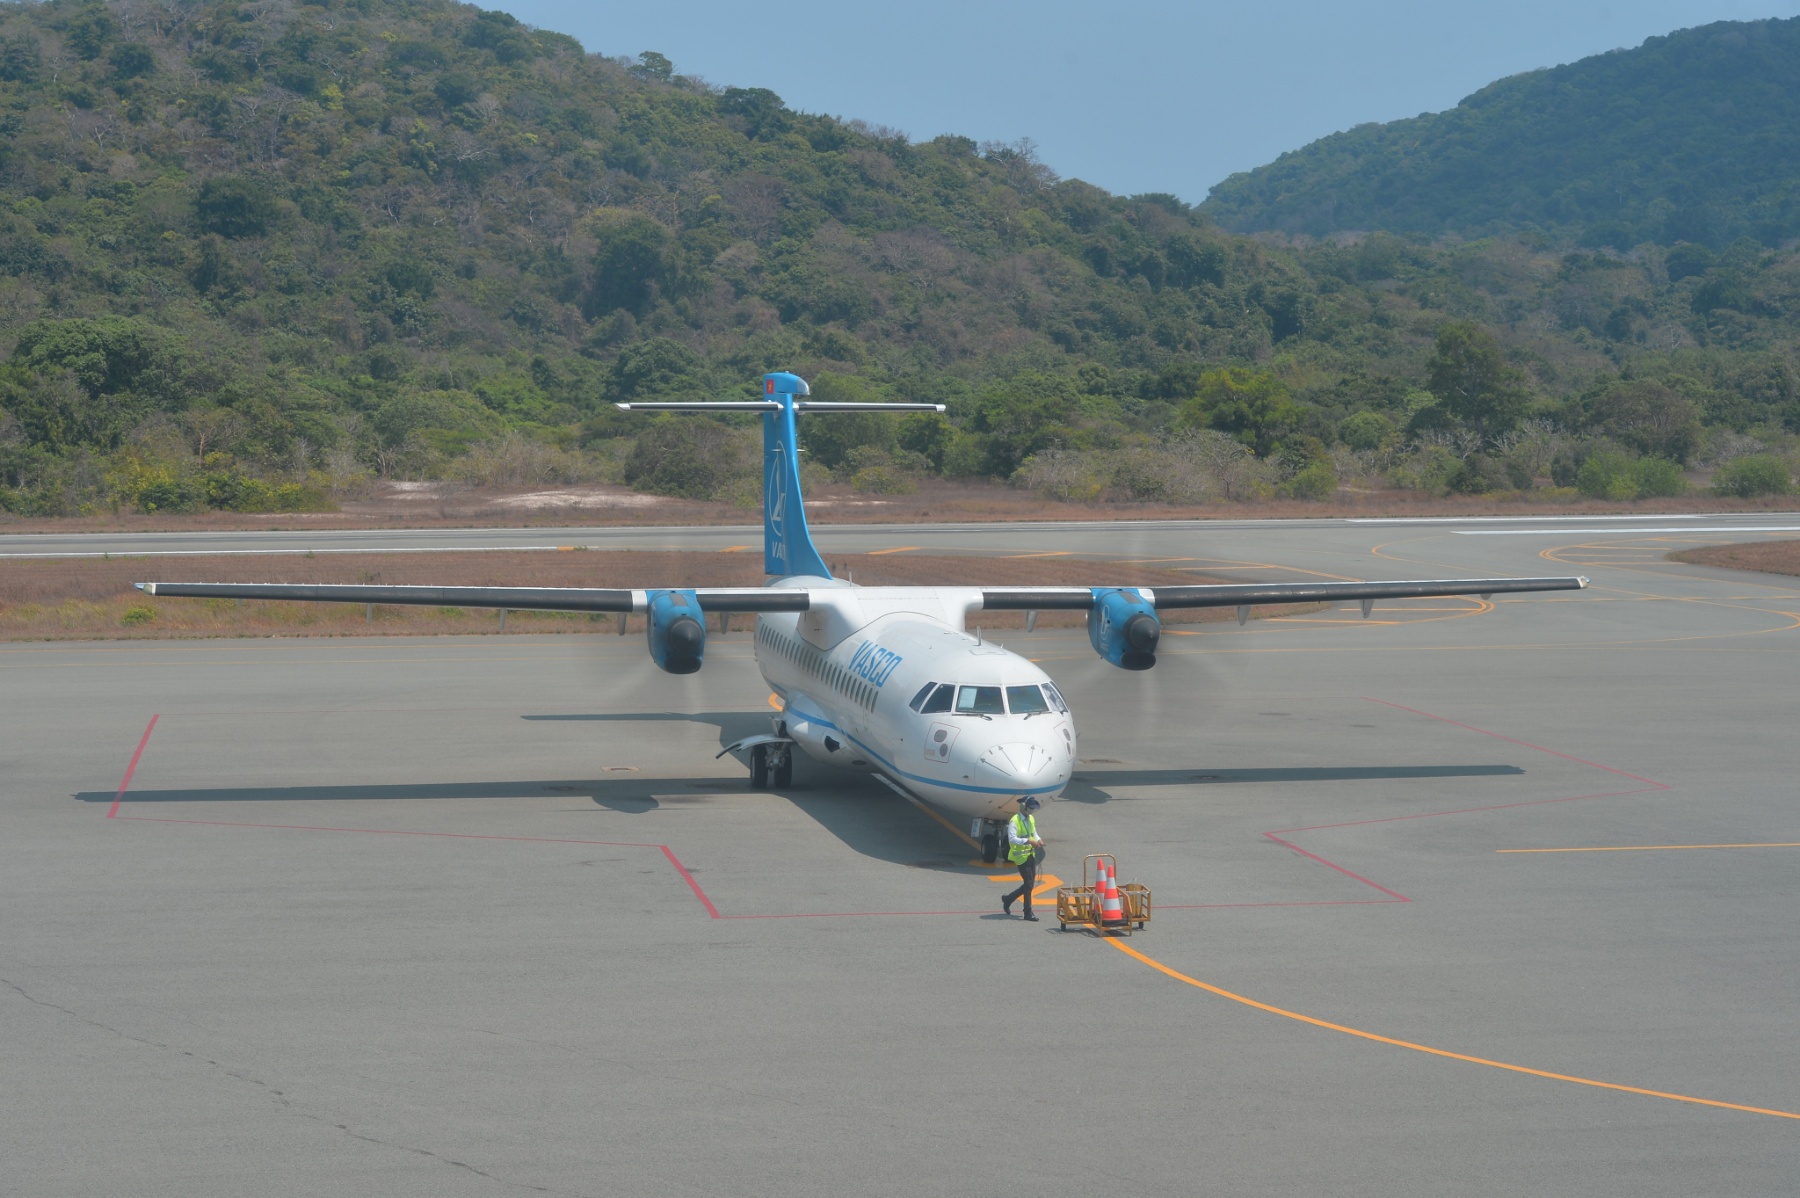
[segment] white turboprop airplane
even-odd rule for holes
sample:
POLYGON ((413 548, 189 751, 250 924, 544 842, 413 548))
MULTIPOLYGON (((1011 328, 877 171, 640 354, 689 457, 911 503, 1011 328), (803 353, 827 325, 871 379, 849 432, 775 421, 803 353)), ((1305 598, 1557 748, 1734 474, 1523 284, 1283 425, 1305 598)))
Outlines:
POLYGON ((855 411, 943 411, 942 405, 833 403, 809 400, 807 383, 791 373, 766 375, 760 401, 618 404, 625 411, 761 412, 764 429, 766 586, 759 588, 679 588, 641 590, 343 585, 140 583, 140 589, 159 596, 402 604, 645 615, 650 657, 663 671, 685 675, 703 665, 706 614, 756 613, 755 656, 764 677, 783 704, 768 733, 740 740, 723 751, 747 755, 753 787, 790 786, 795 748, 822 762, 870 772, 895 790, 971 820, 986 860, 995 860, 1004 823, 1025 796, 1056 797, 1071 780, 1078 742, 1069 707, 1051 679, 1030 661, 965 631, 969 615, 982 611, 1084 610, 1091 644, 1100 657, 1127 670, 1154 666, 1163 609, 1234 606, 1241 623, 1252 605, 1360 600, 1365 617, 1377 599, 1580 589, 1588 580, 1574 577, 1156 587, 864 587, 833 577, 810 539, 800 494, 795 414, 855 411))

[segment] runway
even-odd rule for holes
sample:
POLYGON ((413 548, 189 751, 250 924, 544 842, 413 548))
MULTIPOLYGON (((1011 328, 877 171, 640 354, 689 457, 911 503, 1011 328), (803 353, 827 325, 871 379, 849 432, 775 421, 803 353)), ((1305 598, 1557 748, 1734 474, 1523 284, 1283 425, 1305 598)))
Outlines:
MULTIPOLYGON (((1792 734, 1800 581, 1663 562, 1667 550, 1768 535, 1800 518, 1735 515, 1629 521, 1258 522, 818 529, 824 552, 1049 553, 1143 560, 1236 580, 1587 574, 1588 592, 1487 602, 1434 600, 1171 631, 1148 675, 1111 669, 1073 632, 1005 633, 1059 681, 1082 729, 1078 781, 1040 816, 1060 878, 1101 850, 1155 891, 1157 915, 1127 947, 1000 918, 997 879, 942 821, 855 777, 803 768, 791 793, 755 793, 719 746, 767 720, 745 633, 713 640, 701 675, 662 676, 633 636, 9 644, 0 647, 0 1046, 0 1189, 23 1194, 1020 1194, 1664 1195, 1788 1193, 1800 1178, 1800 1031, 1793 1016, 1796 877, 1792 734)), ((607 529, 605 545, 732 549, 754 530, 607 529)), ((101 552, 259 548, 268 542, 134 540, 101 552)), ((447 534, 396 532, 381 548, 432 547, 447 534)), ((516 535, 470 529, 463 549, 516 535)))

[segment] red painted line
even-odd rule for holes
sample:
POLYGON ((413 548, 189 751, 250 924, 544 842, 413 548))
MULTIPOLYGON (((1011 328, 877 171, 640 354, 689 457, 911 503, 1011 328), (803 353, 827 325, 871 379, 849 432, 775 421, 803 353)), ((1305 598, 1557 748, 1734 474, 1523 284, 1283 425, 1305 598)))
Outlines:
POLYGON ((770 920, 836 918, 965 916, 993 914, 992 908, 977 910, 905 911, 839 912, 813 913, 723 915, 714 917, 724 920, 770 920))
POLYGON ((1497 739, 1644 783, 1648 786, 1660 790, 1671 789, 1670 785, 1591 761, 1553 750, 1515 738, 1483 729, 1396 703, 1365 696, 1365 700, 1390 707, 1497 739))
POLYGON ((124 774, 114 799, 105 818, 116 819, 120 804, 129 785, 159 718, 159 714, 153 714, 148 723, 124 774))
POLYGON ((716 920, 721 918, 720 913, 700 886, 667 845, 659 845, 658 847, 669 862, 691 889, 711 918, 716 920))
POLYGON ((1349 870, 1319 855, 1304 849, 1284 839, 1275 832, 1264 832, 1265 837, 1333 870, 1375 889, 1389 896, 1392 900, 1400 902, 1412 902, 1410 898, 1349 870))
POLYGON ((1403 902, 1413 901, 1392 890, 1284 839, 1285 835, 1445 816, 1474 814, 1518 808, 1666 791, 1671 785, 1512 737, 1393 702, 1365 696, 1364 701, 1372 702, 1538 752, 1643 783, 1644 787, 1615 792, 1602 792, 1545 800, 1534 800, 1480 807, 1422 813, 1277 830, 1263 833, 1268 838, 1338 872, 1403 902))

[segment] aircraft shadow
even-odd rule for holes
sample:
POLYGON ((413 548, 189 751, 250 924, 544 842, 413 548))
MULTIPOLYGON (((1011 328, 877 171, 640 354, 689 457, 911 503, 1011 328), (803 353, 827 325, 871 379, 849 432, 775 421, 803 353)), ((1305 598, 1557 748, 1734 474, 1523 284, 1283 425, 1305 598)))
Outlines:
MULTIPOLYGON (((169 803, 394 801, 428 799, 539 799, 559 795, 583 799, 618 814, 646 814, 689 794, 700 804, 706 796, 748 792, 747 777, 662 777, 623 772, 594 778, 253 787, 134 789, 125 794, 124 809, 169 803)), ((781 798, 856 853, 869 858, 931 870, 966 870, 977 852, 867 775, 832 769, 800 755, 795 762, 795 786, 766 794, 781 798)), ((1297 785, 1366 780, 1412 780, 1517 775, 1526 772, 1515 765, 1464 765, 1341 767, 1281 767, 1249 769, 1078 770, 1062 801, 1104 803, 1120 797, 1112 791, 1140 787, 1186 787, 1231 783, 1285 783, 1297 785)), ((769 729, 768 711, 553 713, 520 716, 532 722, 691 723, 717 727, 719 747, 769 729)), ((116 791, 76 793, 79 802, 111 804, 116 791)))
MULTIPOLYGON (((612 778, 426 782, 422 783, 133 789, 123 798, 122 813, 131 814, 167 804, 316 802, 388 802, 438 799, 522 800, 566 796, 623 814, 641 814, 684 801, 684 791, 698 805, 717 795, 750 794, 746 778, 649 777, 633 774, 612 778)), ((794 788, 761 793, 784 800, 859 855, 899 864, 931 869, 965 869, 974 851, 958 844, 951 834, 867 776, 834 770, 803 759, 797 762, 794 788)), ((76 801, 111 805, 116 791, 91 791, 74 794, 76 801)))
MULTIPOLYGON (((627 775, 619 778, 393 784, 165 789, 132 789, 121 804, 125 810, 142 804, 228 802, 395 801, 429 799, 524 799, 563 795, 586 798, 599 806, 624 813, 642 813, 660 807, 659 795, 666 797, 676 792, 717 793, 733 789, 733 780, 717 778, 674 778, 627 775)), ((78 801, 111 804, 113 792, 81 792, 74 796, 78 801)))
POLYGON ((690 723, 708 725, 719 728, 721 748, 747 736, 770 731, 770 711, 756 712, 708 712, 554 713, 521 715, 522 720, 533 722, 661 723, 690 723))
POLYGON ((1518 766, 1500 764, 1320 767, 1279 767, 1244 769, 1077 770, 1061 798, 1066 801, 1100 803, 1117 797, 1110 792, 1116 788, 1197 786, 1240 783, 1281 783, 1296 784, 1380 780, 1409 780, 1522 775, 1526 772, 1518 766))

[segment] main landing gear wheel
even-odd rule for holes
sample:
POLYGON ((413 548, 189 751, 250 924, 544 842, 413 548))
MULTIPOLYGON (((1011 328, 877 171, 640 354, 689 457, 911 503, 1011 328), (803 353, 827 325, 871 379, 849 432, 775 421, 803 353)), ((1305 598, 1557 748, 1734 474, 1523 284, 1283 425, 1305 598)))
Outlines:
POLYGON ((760 790, 768 788, 770 779, 769 758, 769 745, 759 744, 751 747, 751 785, 753 789, 760 790))
POLYGON ((775 746, 776 757, 771 767, 773 786, 778 789, 791 787, 793 783, 793 751, 790 745, 775 746))

